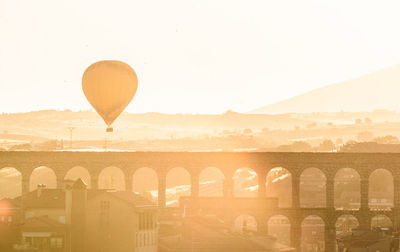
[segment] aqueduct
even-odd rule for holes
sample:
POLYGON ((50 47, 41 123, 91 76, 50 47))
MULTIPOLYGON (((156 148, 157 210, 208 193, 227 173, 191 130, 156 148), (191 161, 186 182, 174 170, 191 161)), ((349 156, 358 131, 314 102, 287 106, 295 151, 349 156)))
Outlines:
MULTIPOLYGON (((347 215, 354 216, 361 227, 370 227, 373 216, 384 215, 390 218, 395 228, 400 228, 400 154, 366 153, 302 153, 218 152, 203 153, 191 152, 25 152, 0 152, 0 168, 11 167, 19 171, 21 175, 22 193, 28 192, 30 179, 35 168, 43 166, 51 168, 54 172, 58 186, 62 183, 68 172, 75 166, 85 167, 90 175, 91 188, 97 188, 101 172, 108 167, 117 167, 123 172, 125 188, 133 188, 133 176, 138 169, 145 167, 153 169, 157 173, 158 191, 158 204, 162 210, 166 205, 166 179, 169 171, 177 167, 182 167, 189 173, 191 186, 190 197, 185 197, 186 201, 199 206, 202 199, 199 195, 199 177, 202 170, 208 167, 217 167, 223 174, 223 192, 221 197, 208 199, 218 202, 231 202, 248 207, 236 210, 230 209, 222 209, 224 204, 220 204, 214 209, 229 213, 233 216, 242 213, 254 215, 258 223, 267 223, 270 217, 278 215, 285 216, 290 222, 291 242, 294 247, 300 247, 301 239, 301 225, 304 219, 309 216, 318 216, 324 221, 325 239, 325 251, 335 251, 335 223, 340 216, 347 215), (335 208, 334 204, 334 178, 341 168, 353 168, 359 176, 360 205, 358 210, 346 210, 335 208), (393 179, 393 207, 385 210, 369 209, 369 177, 376 169, 384 169, 390 173, 393 179), (302 207, 300 197, 300 177, 307 168, 315 168, 320 170, 325 178, 325 205, 316 207, 302 207), (266 179, 268 172, 275 167, 284 167, 291 175, 291 207, 279 207, 273 199, 266 197, 266 179), (233 175, 235 171, 246 166, 256 172, 258 180, 257 198, 236 198, 233 193, 233 175)), ((260 230, 267 228, 259 224, 260 230)))

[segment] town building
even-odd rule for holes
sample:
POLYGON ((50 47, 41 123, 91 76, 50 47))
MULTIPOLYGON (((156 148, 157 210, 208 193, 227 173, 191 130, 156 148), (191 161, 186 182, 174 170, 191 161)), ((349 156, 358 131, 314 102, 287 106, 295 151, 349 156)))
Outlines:
POLYGON ((240 252, 244 251, 249 252, 295 252, 296 249, 278 243, 274 237, 264 234, 245 230, 241 233, 232 232, 232 227, 215 216, 208 216, 195 215, 191 216, 185 216, 179 220, 178 218, 173 222, 168 222, 160 229, 163 233, 160 239, 160 243, 159 252, 184 252, 188 251, 209 252, 240 252))
POLYGON ((107 251, 120 252, 130 251, 141 252, 157 252, 158 240, 158 208, 154 203, 132 192, 124 191, 86 189, 86 185, 79 179, 71 186, 67 186, 63 189, 48 189, 43 185, 39 185, 37 189, 14 199, 6 199, 0 200, 0 230, 10 235, 12 230, 12 239, 14 248, 38 248, 53 252, 107 251), (2 230, 2 222, 3 218, 10 228, 2 230), (19 227, 11 229, 11 223, 13 227, 19 227))
POLYGON ((20 243, 20 226, 21 208, 19 203, 12 199, 6 198, 0 200, 0 251, 6 251, 12 248, 13 244, 20 243))

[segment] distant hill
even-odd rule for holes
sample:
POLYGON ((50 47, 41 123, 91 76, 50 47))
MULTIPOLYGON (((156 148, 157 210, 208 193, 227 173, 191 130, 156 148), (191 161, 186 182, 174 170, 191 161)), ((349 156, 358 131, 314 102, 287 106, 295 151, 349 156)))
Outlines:
POLYGON ((61 139, 68 140, 70 136, 69 127, 74 127, 73 136, 74 140, 99 140, 103 141, 106 137, 115 140, 156 139, 169 139, 189 136, 204 137, 205 134, 216 135, 225 130, 240 131, 247 128, 254 130, 261 130, 262 128, 277 129, 292 129, 296 125, 303 127, 311 122, 307 119, 293 118, 288 115, 268 115, 242 114, 230 111, 223 114, 216 115, 198 114, 171 114, 151 113, 139 114, 123 113, 116 121, 113 125, 115 129, 113 134, 106 135, 105 130, 106 126, 102 120, 95 112, 87 111, 76 112, 66 111, 45 110, 25 113, 5 114, 0 114, 0 140, 30 141, 44 141, 50 139, 61 139))
POLYGON ((32 142, 36 141, 40 142, 47 141, 50 140, 44 137, 27 135, 13 134, 3 133, 2 135, 0 132, 0 139, 3 140, 20 141, 25 141, 32 142))
POLYGON ((329 85, 306 93, 301 95, 251 111, 250 113, 270 114, 293 113, 331 112, 348 111, 372 111, 378 109, 384 109, 400 111, 400 101, 399 97, 400 91, 400 64, 398 64, 361 77, 340 83, 329 85))

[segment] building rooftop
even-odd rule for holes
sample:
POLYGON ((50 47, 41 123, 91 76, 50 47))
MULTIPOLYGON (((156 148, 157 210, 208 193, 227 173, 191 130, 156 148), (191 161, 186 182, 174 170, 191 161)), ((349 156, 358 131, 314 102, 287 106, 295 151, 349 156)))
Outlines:
MULTIPOLYGON (((56 208, 60 209, 65 208, 65 197, 66 191, 63 189, 51 189, 45 188, 41 189, 39 194, 38 189, 25 194, 22 196, 24 201, 24 208, 56 208)), ((133 206, 138 207, 157 207, 157 204, 133 192, 108 190, 102 189, 98 190, 92 189, 87 189, 87 197, 88 201, 97 196, 98 195, 106 193, 133 206)), ((14 199, 8 199, 12 204, 18 206, 20 205, 21 196, 14 199)))
MULTIPOLYGON (((184 218, 181 232, 183 239, 178 241, 175 236, 168 236, 160 238, 160 243, 161 251, 190 251, 192 250, 208 252, 215 251, 221 252, 222 251, 237 252, 241 251, 256 252, 279 251, 282 249, 277 247, 275 239, 267 236, 249 235, 248 236, 231 233, 229 230, 229 226, 214 219, 197 216, 193 217, 184 218)), ((283 248, 288 250, 288 247, 283 248)))
MULTIPOLYGON (((23 199, 24 208, 65 208, 65 191, 61 189, 54 189, 42 188, 44 189, 40 189, 39 188, 40 192, 39 194, 38 189, 22 195, 23 199)), ((14 199, 18 201, 20 201, 21 200, 21 196, 18 197, 14 199)))
MULTIPOLYGON (((123 191, 105 191, 105 193, 108 193, 113 196, 123 201, 136 207, 157 207, 157 204, 151 201, 140 195, 133 192, 123 191)), ((89 199, 89 194, 88 197, 89 199)))
POLYGON ((1 210, 10 209, 19 209, 20 207, 20 202, 18 200, 9 198, 2 198, 4 199, 0 199, 0 213, 4 212, 1 210))
POLYGON ((47 216, 37 216, 39 217, 34 217, 26 219, 23 226, 22 227, 22 231, 25 232, 49 232, 49 230, 61 232, 63 232, 66 225, 50 218, 47 216))

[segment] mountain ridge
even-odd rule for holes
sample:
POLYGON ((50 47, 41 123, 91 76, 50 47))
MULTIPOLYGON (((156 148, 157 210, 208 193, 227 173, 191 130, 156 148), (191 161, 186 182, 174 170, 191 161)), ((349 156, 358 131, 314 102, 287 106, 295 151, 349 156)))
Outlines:
POLYGON ((332 84, 312 90, 308 92, 250 111, 249 113, 258 114, 302 113, 323 112, 358 111, 371 111, 380 109, 395 110, 400 111, 400 100, 397 93, 400 93, 400 63, 347 81, 332 84))

